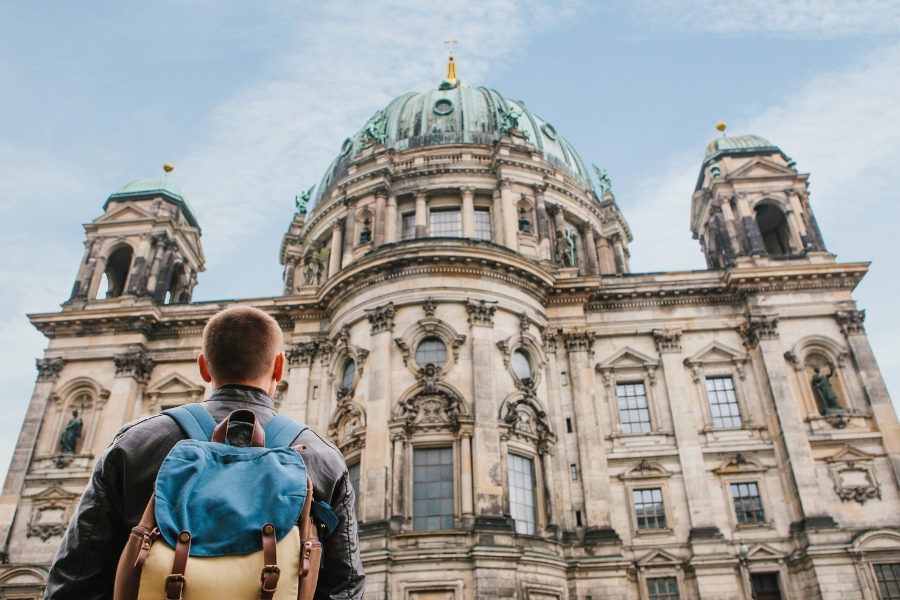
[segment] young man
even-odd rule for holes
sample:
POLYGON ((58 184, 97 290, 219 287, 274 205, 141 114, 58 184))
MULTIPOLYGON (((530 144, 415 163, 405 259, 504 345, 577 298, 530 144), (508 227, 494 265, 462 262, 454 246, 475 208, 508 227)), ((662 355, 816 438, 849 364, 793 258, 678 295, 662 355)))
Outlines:
MULTIPOLYGON (((51 567, 45 598, 55 600, 87 600, 112 598, 117 563, 132 527, 137 524, 153 492, 155 479, 162 461, 175 444, 186 436, 173 419, 165 415, 155 415, 125 426, 98 461, 51 567)), ((277 413, 271 397, 285 370, 281 328, 272 317, 255 308, 235 306, 218 313, 209 320, 203 332, 202 352, 197 359, 201 377, 211 384, 212 392, 203 404, 218 423, 238 408, 251 409, 263 426, 277 413)), ((325 564, 319 576, 316 599, 360 599, 366 586, 359 555, 354 493, 343 457, 335 447, 310 429, 305 429, 293 443, 307 445, 304 457, 314 488, 315 498, 331 505, 341 523, 324 542, 325 564)), ((249 431, 237 424, 229 427, 228 440, 232 445, 249 445, 249 431)))

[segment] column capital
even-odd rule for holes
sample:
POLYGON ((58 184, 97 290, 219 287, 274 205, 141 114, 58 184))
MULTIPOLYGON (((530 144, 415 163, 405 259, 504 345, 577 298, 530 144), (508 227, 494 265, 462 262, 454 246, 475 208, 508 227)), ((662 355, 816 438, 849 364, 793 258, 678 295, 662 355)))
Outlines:
POLYGON ((770 315, 750 315, 745 323, 739 325, 739 332, 743 340, 744 345, 748 347, 756 346, 760 340, 766 340, 777 339, 779 335, 777 327, 779 320, 777 317, 770 315))
POLYGON ((140 383, 146 383, 149 379, 156 362, 147 355, 143 348, 139 348, 122 354, 114 355, 113 358, 116 369, 115 377, 131 377, 140 383))
POLYGON ((593 353, 593 343, 597 336, 595 332, 580 330, 562 331, 562 338, 568 353, 581 352, 593 353))
POLYGON ((464 199, 474 199, 475 188, 470 186, 466 186, 461 188, 460 189, 461 194, 464 199))
POLYGON ((511 189, 512 183, 511 179, 506 178, 502 178, 498 180, 498 184, 497 188, 501 190, 507 190, 511 189))
POLYGON ((536 196, 542 196, 548 187, 546 183, 542 183, 540 184, 534 184, 531 186, 536 196))
POLYGON ((289 344, 285 353, 288 363, 290 367, 305 366, 311 365, 314 357, 318 348, 318 343, 314 341, 309 342, 304 342, 289 344))
POLYGON ((834 317, 840 326, 842 331, 845 336, 860 334, 865 334, 865 330, 863 324, 865 317, 865 310, 846 310, 836 312, 834 317))
POLYGON ((668 352, 681 352, 682 348, 681 342, 682 329, 656 329, 652 331, 652 335, 657 346, 657 349, 660 354, 668 352))
POLYGON ((364 311, 370 323, 371 327, 370 334, 373 335, 385 331, 392 331, 394 326, 395 308, 393 303, 391 302, 372 309, 368 309, 364 311))
POLYGON ((390 191, 386 186, 382 185, 377 187, 373 190, 376 199, 380 198, 385 199, 388 197, 390 191))
POLYGON ((493 317, 497 307, 497 301, 477 300, 466 299, 465 305, 468 315, 468 322, 472 324, 483 325, 493 328, 493 317))
POLYGON ((427 191, 423 190, 418 190, 414 192, 414 196, 417 201, 422 199, 422 201, 427 200, 428 195, 427 191))
POLYGON ((52 357, 50 358, 40 359, 36 359, 36 365, 38 372, 37 381, 56 381, 62 369, 66 362, 62 357, 52 357))

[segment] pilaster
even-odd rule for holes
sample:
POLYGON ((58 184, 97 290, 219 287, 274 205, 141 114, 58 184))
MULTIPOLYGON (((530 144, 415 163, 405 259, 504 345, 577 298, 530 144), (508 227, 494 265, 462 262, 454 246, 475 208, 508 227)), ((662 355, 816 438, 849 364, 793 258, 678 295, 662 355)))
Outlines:
MULTIPOLYGON (((367 422, 385 424, 391 420, 393 336, 395 310, 392 302, 365 311, 370 324, 371 362, 366 369, 366 395, 365 402, 367 422)), ((391 492, 392 442, 390 432, 387 427, 374 427, 366 432, 366 443, 363 449, 361 478, 360 485, 368 501, 361 504, 361 521, 368 523, 384 522, 386 528, 391 514, 391 492)))

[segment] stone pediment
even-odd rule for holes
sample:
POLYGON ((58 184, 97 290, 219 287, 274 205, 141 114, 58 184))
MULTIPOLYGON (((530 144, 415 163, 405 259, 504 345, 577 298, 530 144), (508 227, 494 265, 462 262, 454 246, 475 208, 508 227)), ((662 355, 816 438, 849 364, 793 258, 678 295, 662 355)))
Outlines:
POLYGON ((727 174, 729 179, 766 177, 779 176, 788 176, 793 177, 797 175, 795 171, 764 158, 758 158, 727 174))
POLYGON ((854 541, 851 548, 856 551, 872 552, 883 551, 895 552, 900 543, 900 535, 897 531, 886 529, 870 531, 861 534, 854 541))
POLYGON ((832 456, 825 458, 826 462, 832 463, 839 462, 872 461, 876 457, 861 450, 851 447, 844 447, 832 456))
POLYGON ((779 552, 770 546, 760 543, 762 544, 757 544, 751 547, 747 554, 747 558, 753 560, 778 560, 784 558, 784 553, 779 552))
POLYGON ((132 203, 128 203, 120 206, 95 220, 94 223, 107 223, 125 221, 131 221, 141 219, 153 218, 153 215, 132 203))
POLYGON ((719 475, 738 473, 757 473, 766 471, 768 468, 757 459, 742 453, 736 453, 732 458, 726 461, 713 472, 719 475))
POLYGON ((69 501, 80 497, 80 494, 73 493, 66 490, 56 482, 49 487, 44 489, 40 492, 31 496, 32 501, 36 503, 47 504, 57 501, 69 501))
POLYGON ((747 356, 745 352, 730 347, 717 341, 713 341, 694 354, 685 359, 685 364, 709 363, 726 363, 741 362, 746 360, 747 356))
POLYGON ((175 394, 184 394, 188 395, 204 392, 204 387, 194 383, 177 373, 173 373, 161 380, 150 388, 146 393, 166 394, 164 395, 175 394))
POLYGON ((659 365, 657 360, 632 348, 627 347, 620 350, 598 364, 596 368, 600 370, 655 367, 659 365))
POLYGON ((673 474, 668 470, 659 462, 643 459, 632 468, 619 475, 619 478, 623 480, 650 479, 666 478, 673 474))
POLYGON ((680 565, 683 561, 682 559, 664 550, 653 550, 637 561, 638 566, 667 566, 680 565))

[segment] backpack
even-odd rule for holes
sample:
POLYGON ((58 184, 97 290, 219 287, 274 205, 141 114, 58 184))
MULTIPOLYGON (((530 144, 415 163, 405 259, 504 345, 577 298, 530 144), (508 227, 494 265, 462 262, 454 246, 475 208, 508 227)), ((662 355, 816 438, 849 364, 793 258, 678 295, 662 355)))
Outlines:
POLYGON ((301 454, 306 448, 288 446, 307 427, 279 414, 262 428, 252 411, 244 409, 234 411, 218 425, 201 404, 190 404, 163 412, 174 418, 189 437, 175 444, 159 468, 154 492, 138 525, 133 528, 118 563, 114 591, 114 600, 204 600, 208 599, 311 600, 314 595, 323 553, 313 515, 326 536, 331 533, 339 521, 327 504, 313 500, 313 486, 301 454), (253 431, 249 447, 230 446, 226 439, 229 422, 252 422, 253 431))

